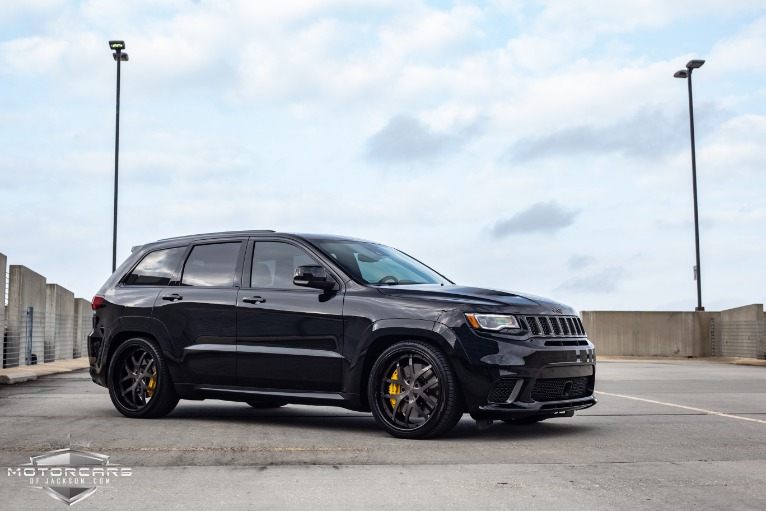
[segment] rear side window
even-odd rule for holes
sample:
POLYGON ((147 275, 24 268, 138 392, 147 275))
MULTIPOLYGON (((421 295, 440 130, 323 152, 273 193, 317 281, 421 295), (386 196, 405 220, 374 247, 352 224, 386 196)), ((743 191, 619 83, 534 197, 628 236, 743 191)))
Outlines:
POLYGON ((146 255, 130 274, 126 278, 123 282, 127 285, 164 286, 169 284, 172 278, 174 270, 186 247, 177 247, 175 248, 165 249, 152 252, 146 255))
POLYGON ((182 286, 202 286, 231 287, 235 283, 237 260, 242 243, 238 242, 200 245, 194 247, 186 261, 181 282, 182 286))

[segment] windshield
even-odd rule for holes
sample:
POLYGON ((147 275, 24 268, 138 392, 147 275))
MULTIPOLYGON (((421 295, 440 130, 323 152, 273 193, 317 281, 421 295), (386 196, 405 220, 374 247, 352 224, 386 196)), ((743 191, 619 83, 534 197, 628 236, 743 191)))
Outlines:
POLYGON ((423 264, 398 250, 386 246, 364 242, 340 241, 324 241, 318 240, 313 242, 328 255, 334 259, 344 270, 357 279, 368 284, 381 285, 414 284, 453 284, 449 280, 423 264))

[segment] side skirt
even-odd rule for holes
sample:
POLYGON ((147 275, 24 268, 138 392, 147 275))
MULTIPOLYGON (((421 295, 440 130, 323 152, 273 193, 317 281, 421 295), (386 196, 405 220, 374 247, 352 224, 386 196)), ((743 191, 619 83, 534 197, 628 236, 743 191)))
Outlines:
POLYGON ((176 384, 175 388, 181 398, 194 400, 207 399, 216 399, 241 402, 252 400, 270 400, 298 404, 325 406, 335 406, 355 410, 361 410, 359 395, 354 394, 288 390, 200 384, 176 384))

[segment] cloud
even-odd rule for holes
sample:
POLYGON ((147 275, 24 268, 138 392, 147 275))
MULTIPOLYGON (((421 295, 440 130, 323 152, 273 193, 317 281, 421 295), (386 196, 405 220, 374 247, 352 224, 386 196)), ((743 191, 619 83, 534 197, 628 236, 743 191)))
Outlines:
POLYGON ((367 159, 374 162, 387 163, 420 162, 434 160, 457 151, 468 141, 482 131, 485 120, 479 119, 450 132, 440 132, 435 130, 413 117, 406 115, 397 115, 390 120, 387 125, 368 139, 366 154, 367 159))
POLYGON ((605 126, 584 125, 562 129, 534 138, 524 138, 513 144, 505 154, 505 158, 511 162, 521 162, 557 156, 616 153, 628 157, 649 160, 677 151, 688 143, 688 121, 679 113, 671 118, 658 109, 644 109, 632 118, 605 126))
POLYGON ((591 266, 597 262, 597 259, 591 256, 581 255, 573 255, 567 262, 567 267, 572 271, 579 270, 586 267, 591 266))
POLYGON ((400 55, 415 55, 448 56, 449 51, 454 59, 454 53, 465 51, 468 41, 482 38, 481 23, 486 17, 483 11, 475 6, 465 5, 458 5, 447 11, 424 7, 414 4, 406 14, 398 16, 393 22, 381 28, 379 37, 383 45, 400 55))
POLYGON ((734 72, 763 72, 766 68, 766 63, 761 59, 753 59, 752 56, 766 53, 766 16, 761 16, 743 30, 716 44, 713 49, 708 60, 715 64, 709 72, 723 76, 734 72))
POLYGON ((717 125, 714 135, 708 143, 698 148, 698 159, 702 165, 716 169, 716 177, 721 180, 729 180, 734 176, 741 178, 748 175, 753 176, 763 176, 763 141, 766 136, 766 116, 760 115, 746 114, 728 120, 717 125))
POLYGON ((555 232, 572 224, 579 211, 566 210, 553 201, 537 203, 506 220, 499 220, 491 229, 492 235, 497 238, 520 233, 547 232, 555 232))
POLYGON ((624 275, 624 269, 621 267, 609 267, 587 276, 571 278, 559 286, 558 290, 563 291, 573 291, 585 293, 612 293, 618 290, 619 285, 624 275))

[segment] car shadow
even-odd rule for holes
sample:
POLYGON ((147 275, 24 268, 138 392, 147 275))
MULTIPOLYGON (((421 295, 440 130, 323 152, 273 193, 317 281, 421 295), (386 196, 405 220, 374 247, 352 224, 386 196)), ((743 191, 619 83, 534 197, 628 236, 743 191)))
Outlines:
MULTIPOLYGON (((371 413, 357 412, 339 408, 292 405, 271 409, 254 409, 243 403, 216 403, 191 401, 182 403, 163 420, 191 420, 197 422, 224 422, 243 425, 254 424, 296 429, 308 429, 346 432, 350 431, 389 438, 389 435, 378 426, 371 413)), ((439 441, 474 440, 478 441, 523 440, 562 437, 586 432, 593 427, 574 418, 551 419, 529 425, 508 424, 497 420, 488 428, 480 430, 467 413, 459 423, 448 434, 430 441, 439 441)))

